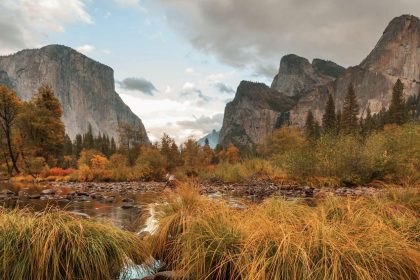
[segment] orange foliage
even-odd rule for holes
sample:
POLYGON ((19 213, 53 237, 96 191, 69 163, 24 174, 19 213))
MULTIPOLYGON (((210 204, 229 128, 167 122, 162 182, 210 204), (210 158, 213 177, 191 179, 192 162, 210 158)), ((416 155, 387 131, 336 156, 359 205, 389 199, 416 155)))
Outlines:
POLYGON ((62 176, 62 177, 70 175, 75 172, 75 170, 71 168, 65 169, 58 167, 52 167, 54 168, 50 168, 47 172, 47 176, 45 177, 52 176, 62 176))

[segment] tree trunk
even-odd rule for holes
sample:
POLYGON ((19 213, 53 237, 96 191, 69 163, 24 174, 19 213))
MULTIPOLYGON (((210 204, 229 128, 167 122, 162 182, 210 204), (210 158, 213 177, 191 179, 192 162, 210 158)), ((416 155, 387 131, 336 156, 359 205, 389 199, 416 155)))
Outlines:
POLYGON ((20 172, 17 166, 17 155, 16 158, 13 152, 12 146, 11 135, 10 128, 8 127, 6 127, 6 132, 5 130, 7 145, 8 145, 8 149, 12 163, 12 167, 17 173, 21 173, 20 172))

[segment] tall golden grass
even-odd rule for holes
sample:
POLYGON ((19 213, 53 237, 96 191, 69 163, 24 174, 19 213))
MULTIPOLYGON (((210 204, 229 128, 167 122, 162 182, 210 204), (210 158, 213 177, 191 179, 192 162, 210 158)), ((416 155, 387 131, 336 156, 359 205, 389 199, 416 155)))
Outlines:
POLYGON ((0 209, 0 279, 14 280, 69 279, 117 279, 126 266, 133 262, 139 264, 145 262, 150 254, 146 244, 135 234, 122 230, 110 225, 97 224, 89 220, 81 220, 64 211, 48 210, 41 213, 33 214, 26 210, 10 210, 0 209))
POLYGON ((167 203, 159 208, 159 227, 151 242, 152 254, 169 265, 171 269, 184 272, 185 279, 419 279, 420 271, 420 224, 419 220, 420 196, 418 188, 390 190, 376 196, 359 198, 345 198, 327 197, 315 207, 311 207, 300 201, 291 202, 275 198, 269 199, 259 205, 249 205, 246 210, 236 210, 222 202, 212 201, 199 195, 193 187, 185 185, 179 188, 176 194, 170 196, 167 203))

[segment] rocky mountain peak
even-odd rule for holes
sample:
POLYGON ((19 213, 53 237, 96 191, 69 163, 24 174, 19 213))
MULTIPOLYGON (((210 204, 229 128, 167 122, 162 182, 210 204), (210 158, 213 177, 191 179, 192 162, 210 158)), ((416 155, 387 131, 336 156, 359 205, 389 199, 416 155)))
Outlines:
POLYGON ((90 124, 95 133, 106 133, 111 137, 118 138, 118 127, 120 123, 128 123, 139 128, 144 136, 144 141, 148 141, 147 134, 141 121, 122 100, 115 90, 114 76, 113 69, 86 56, 69 47, 58 45, 49 45, 39 49, 32 49, 20 51, 12 55, 0 56, 0 82, 14 88, 21 99, 28 100, 33 96, 41 84, 46 83, 51 85, 63 108, 63 121, 66 127, 66 131, 73 139, 77 133, 86 133, 90 124))
POLYGON ((283 93, 288 96, 293 96, 300 97, 304 95, 315 87, 321 85, 325 84, 333 80, 344 71, 344 68, 332 62, 319 59, 315 59, 311 64, 307 59, 294 54, 285 55, 281 60, 279 70, 272 83, 271 88, 283 93))

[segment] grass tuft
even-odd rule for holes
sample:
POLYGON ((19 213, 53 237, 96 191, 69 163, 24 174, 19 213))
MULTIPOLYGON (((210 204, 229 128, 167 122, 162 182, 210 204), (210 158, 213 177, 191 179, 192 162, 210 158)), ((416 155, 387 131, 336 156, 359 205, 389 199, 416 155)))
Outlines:
POLYGON ((183 271, 187 279, 417 279, 420 274, 420 251, 419 240, 420 224, 418 220, 419 194, 418 188, 406 189, 393 189, 371 197, 353 198, 327 197, 315 207, 311 207, 300 201, 285 201, 281 199, 272 198, 259 205, 252 205, 242 211, 228 207, 225 203, 202 198, 194 188, 185 185, 168 198, 168 203, 159 208, 159 227, 152 239, 153 255, 166 263, 174 270, 183 271))
POLYGON ((10 210, 0 209, 0 271, 1 279, 32 279, 36 280, 45 279, 116 279, 123 269, 132 262, 139 264, 143 263, 148 259, 149 251, 140 237, 132 233, 124 231, 110 225, 99 224, 89 220, 82 220, 64 211, 48 210, 41 213, 31 213, 27 210, 10 210))

